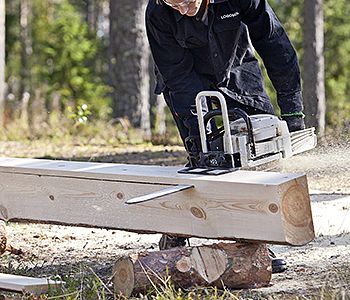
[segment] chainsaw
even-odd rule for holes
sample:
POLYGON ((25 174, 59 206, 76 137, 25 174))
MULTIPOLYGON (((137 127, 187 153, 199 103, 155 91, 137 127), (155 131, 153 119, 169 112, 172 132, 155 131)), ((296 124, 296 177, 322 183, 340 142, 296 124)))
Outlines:
POLYGON ((190 167, 180 170, 179 173, 183 173, 213 175, 218 175, 234 171, 243 168, 249 168, 256 167, 271 162, 282 159, 287 158, 299 153, 310 150, 316 147, 317 139, 315 132, 315 128, 310 128, 290 133, 286 122, 274 115, 266 114, 248 115, 244 110, 237 108, 228 110, 225 97, 219 91, 205 91, 198 93, 196 99, 196 114, 198 119, 200 144, 201 151, 198 155, 190 157, 190 167))

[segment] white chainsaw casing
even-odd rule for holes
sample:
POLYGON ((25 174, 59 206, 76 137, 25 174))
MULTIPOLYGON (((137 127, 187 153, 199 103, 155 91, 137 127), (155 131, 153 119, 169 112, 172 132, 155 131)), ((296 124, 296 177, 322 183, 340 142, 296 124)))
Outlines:
POLYGON ((286 122, 279 120, 275 115, 262 114, 250 116, 252 127, 255 150, 255 155, 252 151, 251 145, 249 145, 248 138, 248 132, 246 122, 242 119, 235 120, 230 123, 231 137, 232 146, 235 153, 240 153, 240 158, 242 167, 259 165, 271 161, 282 158, 287 158, 292 156, 292 149, 290 136, 286 122))
MULTIPOLYGON (((220 103, 223 128, 222 145, 223 143, 223 153, 226 155, 239 156, 241 167, 253 167, 276 160, 283 158, 289 158, 294 154, 306 151, 314 148, 317 143, 317 139, 314 128, 310 128, 291 133, 289 131, 286 122, 273 115, 265 114, 251 115, 249 117, 252 127, 251 135, 253 139, 250 139, 246 121, 242 118, 230 121, 225 97, 220 92, 214 91, 204 91, 199 93, 196 98, 196 106, 202 151, 205 154, 211 151, 208 147, 207 138, 207 133, 204 121, 205 112, 204 105, 208 97, 213 97, 218 99, 220 103)), ((232 162, 232 168, 237 168, 234 162, 232 162)))

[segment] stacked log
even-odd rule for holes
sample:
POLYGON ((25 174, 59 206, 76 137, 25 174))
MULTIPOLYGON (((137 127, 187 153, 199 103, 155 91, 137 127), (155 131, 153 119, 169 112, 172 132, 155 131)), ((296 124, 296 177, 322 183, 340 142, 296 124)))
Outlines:
POLYGON ((170 278, 172 284, 177 288, 187 289, 195 286, 206 287, 210 286, 213 287, 234 289, 257 288, 269 285, 271 278, 271 261, 265 244, 229 243, 221 243, 217 244, 192 247, 173 248, 173 249, 133 254, 119 257, 116 262, 113 269, 113 279, 114 289, 116 293, 128 297, 133 294, 145 293, 156 286, 163 286, 166 279, 170 278))

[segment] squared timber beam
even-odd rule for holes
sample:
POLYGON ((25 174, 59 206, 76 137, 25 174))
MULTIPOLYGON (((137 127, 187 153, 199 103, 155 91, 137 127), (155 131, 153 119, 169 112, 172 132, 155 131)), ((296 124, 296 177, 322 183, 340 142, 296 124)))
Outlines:
POLYGON ((306 176, 301 174, 284 174, 272 172, 238 171, 218 176, 179 174, 177 167, 169 167, 100 163, 11 158, 0 158, 0 219, 7 221, 25 221, 119 229, 142 233, 151 232, 176 234, 186 236, 220 239, 261 241, 278 244, 303 245, 315 238, 306 176), (149 201, 128 205, 126 201, 149 194, 161 194, 161 196, 149 201), (163 195, 158 191, 181 185, 194 187, 177 192, 163 195))

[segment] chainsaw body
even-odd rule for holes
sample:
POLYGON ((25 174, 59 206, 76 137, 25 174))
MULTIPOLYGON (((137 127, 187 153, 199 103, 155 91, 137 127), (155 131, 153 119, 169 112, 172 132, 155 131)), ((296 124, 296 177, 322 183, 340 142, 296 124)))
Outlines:
POLYGON ((286 122, 281 120, 277 116, 266 114, 248 115, 242 110, 238 108, 228 110, 225 97, 220 92, 212 91, 205 91, 199 93, 196 98, 196 109, 198 120, 200 136, 201 151, 191 163, 192 167, 179 171, 183 173, 210 174, 216 175, 232 171, 241 168, 246 168, 255 167, 273 161, 288 158, 295 154, 309 150, 315 147, 317 143, 317 139, 315 133, 315 129, 311 128, 290 133, 286 122), (213 105, 208 105, 207 101, 213 101, 217 103, 218 109, 207 109, 213 105), (219 118, 220 126, 215 123, 219 118))

